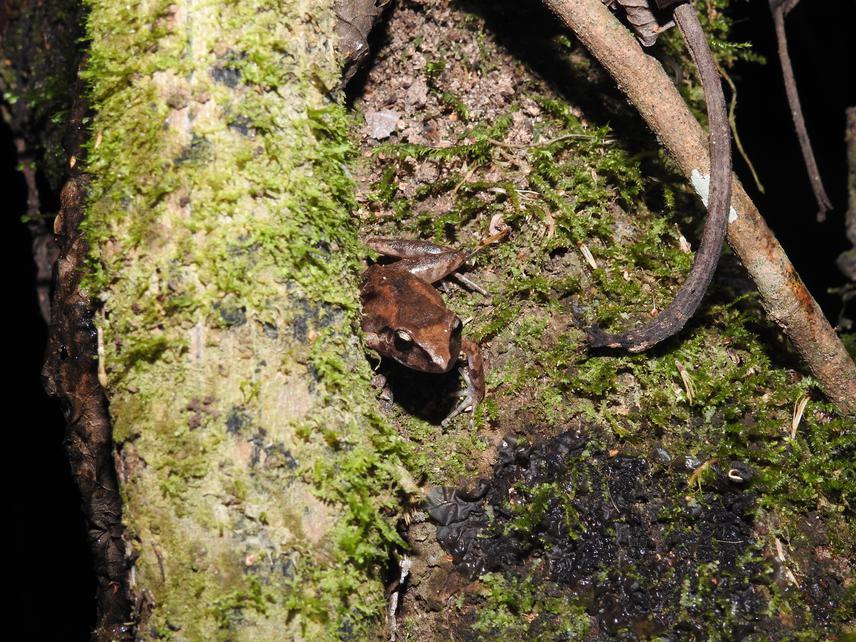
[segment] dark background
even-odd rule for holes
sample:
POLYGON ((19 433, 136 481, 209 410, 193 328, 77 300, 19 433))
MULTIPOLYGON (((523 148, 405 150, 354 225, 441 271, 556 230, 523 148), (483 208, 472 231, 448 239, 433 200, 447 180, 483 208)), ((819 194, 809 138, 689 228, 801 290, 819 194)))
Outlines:
POLYGON ((767 65, 742 63, 734 68, 733 77, 738 87, 737 127, 744 145, 766 189, 766 195, 759 194, 741 157, 734 151, 734 166, 743 184, 790 257, 807 286, 830 320, 835 324, 841 307, 840 298, 826 291, 846 282, 834 263, 835 256, 851 247, 844 234, 844 217, 847 206, 845 127, 845 108, 856 105, 856 0, 803 0, 786 19, 789 49, 806 122, 823 182, 834 207, 823 224, 815 222, 817 208, 800 152, 784 90, 773 27, 767 0, 749 0, 731 39, 753 42, 754 50, 767 58, 767 65))
POLYGON ((26 209, 26 186, 22 175, 16 171, 16 155, 9 129, 3 124, 0 128, 0 181, 2 192, 0 223, 3 255, 7 261, 5 291, 13 320, 8 328, 6 361, 9 414, 5 426, 5 490, 11 504, 10 516, 13 544, 9 549, 12 573, 4 575, 12 597, 8 620, 17 622, 28 631, 27 639, 48 641, 87 640, 90 627, 94 624, 95 579, 91 568, 85 531, 79 508, 80 502, 63 450, 64 422, 58 405, 47 398, 42 388, 40 375, 47 330, 38 308, 35 286, 35 267, 32 259, 30 232, 20 220, 26 209))
MULTIPOLYGON (((846 282, 833 263, 836 255, 850 247, 844 235, 844 212, 847 206, 844 128, 846 107, 856 105, 856 68, 852 32, 856 19, 856 3, 852 0, 804 0, 787 20, 790 51, 810 135, 824 183, 835 207, 823 225, 815 222, 816 207, 795 136, 783 88, 767 0, 753 0, 734 7, 740 13, 734 39, 754 42, 755 50, 769 59, 767 65, 741 63, 731 73, 738 86, 738 129, 768 193, 758 194, 742 160, 735 153, 735 169, 826 314, 834 324, 841 309, 840 299, 826 291, 846 282)), ((17 167, 9 129, 0 123, 0 182, 3 186, 2 231, 3 254, 7 259, 6 293, 13 320, 7 339, 10 411, 6 434, 6 491, 11 503, 13 573, 6 576, 12 594, 11 617, 28 628, 30 640, 86 640, 94 619, 94 581, 76 492, 63 451, 63 419, 55 403, 47 399, 41 387, 40 372, 46 333, 36 302, 29 233, 19 219, 25 210, 26 188, 17 167)))

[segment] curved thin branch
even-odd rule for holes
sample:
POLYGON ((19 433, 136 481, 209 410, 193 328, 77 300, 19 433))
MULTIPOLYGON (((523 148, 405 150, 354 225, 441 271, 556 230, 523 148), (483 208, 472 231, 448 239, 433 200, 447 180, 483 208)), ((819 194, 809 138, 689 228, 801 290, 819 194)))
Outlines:
POLYGON ((727 219, 731 197, 731 147, 730 132, 724 96, 719 75, 702 28, 692 4, 684 3, 674 9, 674 18, 683 34, 701 77, 710 125, 709 144, 712 169, 708 213, 700 245, 688 277, 670 304, 652 320, 639 327, 619 335, 608 334, 594 328, 589 331, 589 341, 592 347, 622 348, 632 352, 641 352, 680 331, 697 309, 713 277, 726 234, 727 219))
POLYGON ((757 190, 762 194, 766 193, 765 187, 759 177, 755 167, 744 147, 737 127, 736 118, 737 96, 737 89, 733 80, 727 72, 722 66, 717 65, 720 76, 728 85, 731 92, 728 107, 728 118, 731 130, 732 136, 735 146, 749 169, 757 190))
MULTIPOLYGON (((762 303, 769 316, 789 338, 828 397, 845 413, 856 414, 856 367, 757 209, 739 182, 734 178, 732 203, 727 234, 729 242, 758 288, 762 303)), ((674 158, 685 175, 692 177, 705 176, 710 165, 703 130, 691 113, 657 60, 645 54, 630 33, 599 0, 545 0, 546 4, 565 22, 612 76, 674 158)), ((704 191, 702 181, 697 181, 699 191, 704 191)))

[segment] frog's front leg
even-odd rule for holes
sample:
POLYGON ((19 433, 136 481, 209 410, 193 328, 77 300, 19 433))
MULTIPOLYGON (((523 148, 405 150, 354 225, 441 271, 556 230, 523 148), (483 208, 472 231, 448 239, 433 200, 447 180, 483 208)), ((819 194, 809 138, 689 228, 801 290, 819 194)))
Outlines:
POLYGON ((453 418, 464 411, 471 410, 475 411, 476 406, 485 398, 485 377, 483 360, 478 345, 469 339, 463 338, 461 343, 460 360, 463 362, 459 371, 467 386, 459 395, 462 399, 441 423, 445 427, 453 418))

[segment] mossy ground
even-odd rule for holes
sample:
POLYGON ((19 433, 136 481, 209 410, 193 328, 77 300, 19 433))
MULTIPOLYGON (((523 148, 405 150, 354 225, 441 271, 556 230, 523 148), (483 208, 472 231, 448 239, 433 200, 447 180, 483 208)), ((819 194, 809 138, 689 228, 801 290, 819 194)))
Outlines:
MULTIPOLYGON (((466 248, 488 236, 492 218, 511 226, 510 238, 475 257, 469 275, 490 293, 486 298, 453 286, 446 295, 450 305, 467 323, 464 332, 481 343, 488 365, 488 395, 471 424, 467 416, 442 429, 436 399, 456 381, 392 370, 403 381, 389 410, 401 433, 413 445, 415 462, 427 483, 444 486, 471 485, 475 476, 490 477, 500 437, 512 435, 535 444, 573 428, 596 432, 603 451, 646 459, 658 449, 699 464, 699 474, 663 489, 661 501, 684 505, 705 487, 707 471, 734 460, 753 469, 752 491, 758 493, 745 552, 765 572, 778 567, 781 575, 759 608, 782 623, 783 635, 815 639, 842 630, 854 616, 853 508, 856 497, 856 440, 851 419, 838 416, 800 366, 781 333, 766 320, 753 289, 727 249, 704 307, 680 335, 644 355, 592 354, 585 349, 583 328, 595 321, 617 330, 663 309, 692 263, 685 243, 694 247, 703 214, 694 196, 604 74, 544 11, 511 3, 451 3, 441 0, 400 2, 356 107, 364 112, 392 109, 400 118, 397 133, 379 145, 358 121, 367 150, 358 169, 364 235, 411 236, 466 248), (823 609, 815 586, 838 585, 823 609)), ((563 592, 524 564, 469 584, 452 582, 445 605, 461 617, 444 627, 445 635, 534 640, 519 620, 541 621, 556 608, 546 597, 563 592), (528 600, 532 576, 542 591, 528 600), (509 611, 508 591, 522 596, 509 611)), ((448 564, 417 561, 410 601, 406 596, 403 617, 413 639, 424 639, 439 622, 433 614, 437 574, 451 572, 448 564)), ((565 638, 555 631, 542 639, 576 639, 582 635, 579 601, 566 597, 567 612, 550 618, 567 624, 565 638)), ((727 620, 709 635, 728 640, 729 614, 700 608, 688 616, 701 632, 712 617, 727 620)), ((708 16, 719 41, 727 40, 727 2, 712 3, 708 16)), ((715 48, 724 66, 735 55, 752 56, 751 48, 720 44, 715 48)), ((697 104, 699 93, 686 73, 686 95, 697 104)), ((715 583, 721 570, 697 568, 715 583)), ((672 40, 659 53, 676 52, 672 40)))

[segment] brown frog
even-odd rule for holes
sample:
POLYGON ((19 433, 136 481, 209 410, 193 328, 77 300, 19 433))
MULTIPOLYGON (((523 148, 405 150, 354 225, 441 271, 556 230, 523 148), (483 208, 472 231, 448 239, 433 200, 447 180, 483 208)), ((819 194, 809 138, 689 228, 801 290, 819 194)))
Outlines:
POLYGON ((460 363, 460 371, 468 388, 460 393, 461 400, 443 421, 443 425, 459 413, 476 407, 485 395, 484 367, 478 345, 462 336, 463 323, 447 306, 433 284, 449 276, 461 277, 455 274, 472 255, 426 241, 382 238, 372 238, 365 243, 382 255, 399 259, 393 263, 372 265, 364 272, 361 289, 362 311, 362 327, 367 345, 384 357, 391 358, 412 369, 428 373, 446 373, 460 363))

